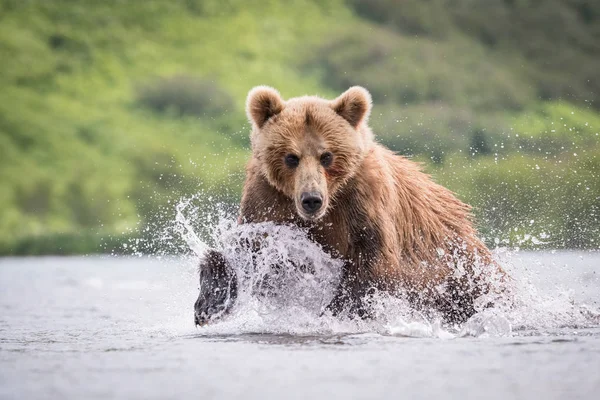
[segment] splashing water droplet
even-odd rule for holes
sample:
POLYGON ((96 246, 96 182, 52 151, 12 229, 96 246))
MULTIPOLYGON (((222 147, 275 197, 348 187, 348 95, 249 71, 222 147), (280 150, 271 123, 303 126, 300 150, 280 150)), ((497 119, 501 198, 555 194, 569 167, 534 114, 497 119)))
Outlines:
MULTIPOLYGON (((333 297, 341 275, 342 262, 326 253, 320 246, 309 239, 306 231, 294 226, 269 223, 238 225, 234 218, 228 218, 222 213, 209 217, 200 215, 191 198, 177 204, 174 230, 187 244, 198 259, 210 248, 220 251, 237 274, 239 294, 231 313, 219 322, 202 328, 203 334, 275 333, 280 334, 336 334, 373 332, 385 335, 444 338, 465 337, 487 337, 517 335, 533 331, 544 332, 566 326, 584 327, 600 323, 600 311, 594 306, 577 303, 568 292, 556 294, 543 293, 532 281, 539 272, 531 272, 528 268, 539 268, 529 262, 519 269, 511 265, 511 254, 500 248, 494 256, 508 271, 512 278, 506 293, 492 299, 482 296, 477 302, 477 313, 461 326, 446 326, 433 313, 426 316, 413 309, 407 299, 380 292, 373 293, 368 303, 374 318, 365 320, 331 316, 324 310, 333 297), (199 233, 196 221, 199 217, 202 221, 203 234, 199 233), (494 301, 494 308, 486 308, 490 301, 494 301)), ((213 207, 211 213, 220 208, 213 207)))

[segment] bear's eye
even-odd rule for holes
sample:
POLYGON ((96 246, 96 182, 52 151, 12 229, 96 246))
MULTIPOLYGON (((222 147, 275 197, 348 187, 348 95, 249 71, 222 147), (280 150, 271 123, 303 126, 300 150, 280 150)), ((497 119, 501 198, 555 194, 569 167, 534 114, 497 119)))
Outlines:
POLYGON ((289 167, 292 168, 294 168, 298 166, 300 161, 299 157, 293 154, 287 154, 284 159, 285 164, 289 167))
POLYGON ((326 152, 322 154, 320 160, 321 165, 326 168, 330 166, 332 164, 333 160, 333 154, 329 152, 326 152))

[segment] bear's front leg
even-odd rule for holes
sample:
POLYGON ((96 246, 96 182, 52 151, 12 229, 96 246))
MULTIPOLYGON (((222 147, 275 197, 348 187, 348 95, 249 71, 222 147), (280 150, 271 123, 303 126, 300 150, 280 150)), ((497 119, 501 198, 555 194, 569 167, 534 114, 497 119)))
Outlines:
POLYGON ((481 288, 471 285, 467 276, 460 277, 462 278, 448 277, 441 287, 442 293, 436 293, 434 307, 442 314, 442 318, 447 322, 453 324, 461 324, 465 322, 476 313, 475 305, 475 301, 482 293, 481 288))
POLYGON ((199 266, 199 275, 200 291, 199 296, 195 304, 195 324, 201 326, 205 325, 220 318, 228 313, 231 309, 237 297, 237 275, 220 252, 211 249, 202 259, 199 266))
POLYGON ((356 270, 356 265, 348 261, 344 263, 341 280, 330 303, 325 310, 330 312, 334 316, 338 316, 345 312, 350 317, 369 318, 372 316, 368 306, 368 301, 369 295, 374 286, 370 280, 362 278, 356 270))

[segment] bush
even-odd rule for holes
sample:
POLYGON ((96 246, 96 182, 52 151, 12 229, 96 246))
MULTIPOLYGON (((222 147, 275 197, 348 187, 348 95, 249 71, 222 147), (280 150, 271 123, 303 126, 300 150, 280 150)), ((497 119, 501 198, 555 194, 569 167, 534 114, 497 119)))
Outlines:
POLYGON ((549 152, 557 153, 582 148, 592 147, 598 144, 600 139, 600 116, 593 111, 575 106, 566 102, 545 102, 526 112, 520 113, 513 119, 512 126, 515 136, 514 140, 523 149, 536 151, 540 149, 549 152))
POLYGON ((528 78, 528 86, 533 86, 541 99, 552 100, 567 98, 580 104, 590 101, 597 110, 600 106, 600 81, 597 77, 600 66, 600 47, 598 39, 598 22, 600 15, 600 2, 587 0, 507 1, 433 0, 428 1, 416 0, 347 0, 357 14, 376 23, 390 28, 403 35, 438 39, 444 41, 455 41, 458 35, 467 37, 473 42, 485 46, 490 52, 486 58, 496 58, 498 62, 522 71, 528 78))
POLYGON ((340 92, 353 85, 362 85, 369 89, 376 103, 395 103, 399 105, 410 105, 428 103, 441 103, 454 107, 465 107, 479 111, 520 110, 532 101, 534 93, 518 73, 509 72, 486 54, 484 48, 460 38, 450 41, 439 41, 428 38, 410 38, 398 34, 388 29, 374 28, 369 32, 359 29, 345 31, 324 43, 312 56, 307 65, 308 70, 317 71, 321 75, 323 84, 340 92))
POLYGON ((455 107, 448 106, 441 103, 429 103, 425 104, 403 107, 392 104, 378 105, 371 118, 371 125, 380 142, 394 150, 406 155, 426 155, 428 159, 440 163, 445 159, 444 155, 460 152, 474 153, 469 147, 474 147, 478 154, 485 154, 499 150, 499 145, 506 142, 503 132, 507 131, 506 117, 477 113, 467 108, 455 107))
POLYGON ((173 77, 162 78, 152 83, 141 86, 137 91, 137 101, 142 105, 156 112, 163 113, 167 112, 179 115, 188 115, 204 117, 219 116, 234 110, 234 99, 215 82, 207 79, 200 79, 185 75, 178 75, 173 77))
POLYGON ((564 156, 558 160, 528 155, 513 154, 507 157, 479 157, 475 159, 463 157, 450 157, 442 167, 432 168, 433 174, 438 182, 457 192, 461 199, 472 205, 481 232, 489 245, 497 245, 534 248, 599 248, 600 225, 600 181, 597 176, 600 166, 600 152, 596 149, 577 156, 564 156))
POLYGON ((473 130, 470 143, 469 149, 469 153, 473 156, 487 155, 491 153, 492 151, 490 146, 484 129, 478 129, 473 130))

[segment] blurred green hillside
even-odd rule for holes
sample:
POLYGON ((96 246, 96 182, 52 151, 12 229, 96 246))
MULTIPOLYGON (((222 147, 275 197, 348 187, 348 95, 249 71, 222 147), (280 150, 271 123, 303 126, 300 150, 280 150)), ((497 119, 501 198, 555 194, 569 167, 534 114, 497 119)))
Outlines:
POLYGON ((206 203, 221 202, 235 205, 239 198, 248 153, 248 124, 242 111, 247 91, 260 83, 277 87, 286 98, 311 93, 333 98, 349 86, 359 84, 369 88, 376 102, 371 121, 379 140, 399 152, 424 162, 428 171, 474 206, 482 234, 491 245, 564 248, 599 248, 600 229, 600 4, 594 1, 572 0, 523 1, 427 0, 314 1, 166 0, 128 1, 122 0, 0 0, 0 254, 80 253, 122 250, 131 238, 150 235, 174 220, 176 202, 201 191, 206 203))

